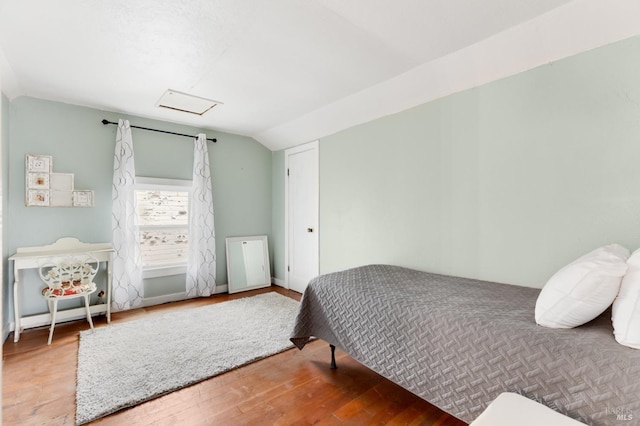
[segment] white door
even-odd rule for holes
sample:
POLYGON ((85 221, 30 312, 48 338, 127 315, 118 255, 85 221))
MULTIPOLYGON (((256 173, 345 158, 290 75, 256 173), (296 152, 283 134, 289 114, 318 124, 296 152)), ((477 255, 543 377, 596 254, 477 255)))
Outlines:
POLYGON ((286 246, 287 270, 287 280, 289 288, 302 293, 310 280, 319 274, 319 152, 318 141, 285 150, 285 164, 287 176, 286 185, 286 225, 287 237, 286 246))

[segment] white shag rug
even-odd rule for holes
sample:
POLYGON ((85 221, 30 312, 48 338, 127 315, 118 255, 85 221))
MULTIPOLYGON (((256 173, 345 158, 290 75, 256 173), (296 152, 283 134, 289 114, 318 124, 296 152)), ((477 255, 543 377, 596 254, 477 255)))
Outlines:
POLYGON ((289 337, 299 304, 296 300, 274 293, 265 293, 258 295, 206 306, 150 316, 146 318, 81 332, 78 360, 76 403, 76 423, 81 424, 151 399, 251 362, 283 351, 292 347, 289 337))

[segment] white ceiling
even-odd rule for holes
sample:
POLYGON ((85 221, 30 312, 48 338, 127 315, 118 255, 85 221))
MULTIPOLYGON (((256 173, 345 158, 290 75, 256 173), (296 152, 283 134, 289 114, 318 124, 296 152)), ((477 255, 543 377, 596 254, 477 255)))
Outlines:
POLYGON ((640 0, 482 0, 88 0, 0 0, 0 71, 2 90, 11 99, 24 95, 251 136, 272 150, 293 146, 458 91, 623 38, 640 33, 640 0), (156 107, 157 101, 168 88, 223 102, 202 116, 156 107))

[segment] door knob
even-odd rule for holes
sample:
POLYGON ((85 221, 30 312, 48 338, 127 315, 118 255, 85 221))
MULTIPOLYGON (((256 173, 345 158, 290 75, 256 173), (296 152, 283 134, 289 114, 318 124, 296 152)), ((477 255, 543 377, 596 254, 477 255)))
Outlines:
POLYGON ((310 233, 314 232, 313 231, 313 228, 307 228, 307 232, 310 233))

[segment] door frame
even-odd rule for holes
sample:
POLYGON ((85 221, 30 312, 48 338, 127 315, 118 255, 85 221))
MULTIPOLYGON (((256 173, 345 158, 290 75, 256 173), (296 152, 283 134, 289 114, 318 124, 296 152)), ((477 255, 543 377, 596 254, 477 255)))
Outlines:
POLYGON ((319 207, 317 212, 318 222, 316 227, 318 238, 318 271, 320 266, 320 219, 320 198, 319 189, 320 185, 319 178, 320 171, 319 166, 319 140, 315 140, 292 148, 286 149, 285 152, 284 171, 285 177, 285 192, 284 196, 285 204, 284 218, 285 242, 284 250, 285 266, 285 288, 290 290, 289 279, 290 270, 289 247, 289 180, 288 176, 289 164, 289 156, 303 152, 312 150, 316 152, 315 156, 318 174, 318 184, 315 190, 316 205, 319 207))

